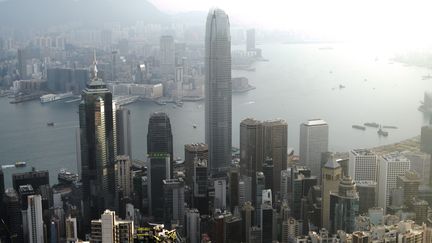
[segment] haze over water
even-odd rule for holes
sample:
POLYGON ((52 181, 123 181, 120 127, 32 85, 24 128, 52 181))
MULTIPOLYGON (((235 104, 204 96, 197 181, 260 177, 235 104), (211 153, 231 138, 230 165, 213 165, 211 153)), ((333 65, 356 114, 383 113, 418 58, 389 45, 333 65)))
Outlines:
MULTIPOLYGON (((356 148, 372 147, 396 142, 419 135, 421 126, 429 121, 417 109, 425 91, 432 88, 432 80, 422 80, 422 76, 432 72, 431 70, 397 63, 389 60, 393 53, 377 48, 363 48, 359 45, 349 44, 273 44, 258 45, 269 62, 257 62, 255 72, 233 70, 233 77, 244 76, 257 88, 247 93, 233 95, 233 146, 239 146, 239 125, 241 120, 247 117, 253 117, 261 120, 279 118, 288 120, 288 145, 298 153, 299 133, 300 123, 312 118, 321 118, 327 121, 330 128, 329 147, 332 152, 341 152, 356 148), (400 127, 396 130, 388 129, 389 137, 378 137, 375 129, 368 128, 364 131, 352 129, 353 124, 361 124, 365 122, 373 122, 400 127), (324 50, 319 48, 332 46, 332 50, 324 50), (346 86, 342 90, 339 85, 346 86)), ((51 183, 56 183, 57 172, 63 167, 76 172, 75 132, 78 125, 78 102, 66 104, 62 102, 43 104, 35 101, 12 105, 7 98, 0 98, 0 114, 2 125, 0 129, 0 165, 12 164, 18 161, 28 161, 28 166, 24 169, 9 168, 4 170, 7 177, 6 184, 10 183, 9 177, 12 173, 29 170, 32 165, 38 169, 50 169, 51 183), (54 127, 45 126, 48 121, 56 122, 54 127)), ((185 102, 182 108, 175 108, 170 104, 162 106, 151 103, 136 103, 127 106, 131 111, 133 158, 144 160, 146 151, 146 140, 148 120, 151 113, 157 111, 167 112, 172 123, 175 157, 183 157, 183 144, 204 141, 204 102, 193 103, 185 102), (192 124, 197 124, 197 129, 192 128, 192 124)))

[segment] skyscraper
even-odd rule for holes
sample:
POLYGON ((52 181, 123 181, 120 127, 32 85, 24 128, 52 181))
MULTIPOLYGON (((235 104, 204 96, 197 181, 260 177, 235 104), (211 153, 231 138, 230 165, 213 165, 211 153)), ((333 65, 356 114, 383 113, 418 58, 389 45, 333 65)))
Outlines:
POLYGON ((272 190, 276 192, 280 191, 281 170, 285 170, 287 167, 287 135, 288 126, 287 122, 281 119, 276 119, 278 120, 266 121, 263 122, 263 143, 264 151, 263 149, 264 158, 268 157, 273 160, 273 186, 272 190))
POLYGON ((231 161, 232 118, 231 61, 231 47, 230 26, 228 17, 224 11, 219 9, 211 9, 208 15, 206 25, 205 48, 205 140, 209 147, 209 167, 212 173, 227 169, 231 161))
POLYGON ((184 147, 184 164, 186 173, 186 177, 185 179, 186 185, 191 186, 193 182, 194 166, 195 161, 198 160, 208 160, 208 147, 206 144, 202 143, 195 143, 193 144, 185 144, 184 147))
POLYGON ((29 238, 28 242, 33 243, 43 243, 44 241, 44 225, 42 217, 42 199, 40 195, 32 195, 27 197, 28 203, 27 214, 28 230, 29 238))
POLYGON ((116 190, 120 195, 121 193, 121 198, 117 198, 119 199, 124 198, 132 198, 132 194, 133 190, 132 185, 132 165, 131 161, 129 157, 125 155, 120 155, 116 157, 115 168, 115 174, 116 190))
POLYGON ((359 198, 354 181, 349 177, 344 177, 340 182, 338 192, 330 192, 330 232, 335 234, 337 230, 343 230, 348 233, 352 233, 355 229, 355 219, 358 215, 359 209, 359 198))
POLYGON ((170 177, 172 176, 173 148, 173 140, 170 120, 167 114, 162 112, 156 112, 151 115, 148 125, 147 142, 147 154, 158 153, 165 153, 169 154, 170 158, 170 177))
POLYGON ((321 157, 321 154, 328 151, 328 139, 329 129, 328 125, 325 121, 320 119, 310 120, 300 125, 300 159, 303 164, 310 168, 312 175, 316 176, 320 175, 321 157))
POLYGON ((169 154, 165 153, 150 153, 148 160, 148 170, 149 184, 148 188, 149 206, 150 215, 154 217, 157 222, 162 222, 164 214, 164 201, 163 184, 163 180, 170 178, 170 159, 169 154))
POLYGON ((160 61, 161 73, 167 75, 172 75, 174 78, 175 70, 175 51, 174 38, 171 36, 165 35, 167 36, 161 36, 160 41, 160 61))
POLYGON ((391 191, 396 188, 397 176, 402 175, 407 171, 410 170, 410 161, 406 157, 401 154, 396 152, 397 153, 392 153, 384 155, 379 158, 379 162, 378 191, 378 206, 383 208, 385 213, 386 207, 390 205, 390 199, 391 191))
POLYGON ((132 147, 131 142, 131 135, 130 114, 130 110, 124 107, 118 107, 116 110, 116 128, 117 136, 116 134, 117 144, 117 154, 120 155, 127 155, 131 160, 132 156, 131 147, 132 147))
POLYGON ((184 183, 182 179, 163 179, 164 203, 164 224, 170 228, 173 220, 176 224, 184 226, 185 204, 184 187, 184 183))
POLYGON ((349 176, 356 181, 361 181, 365 180, 370 181, 377 181, 376 177, 378 172, 377 157, 372 151, 365 149, 355 149, 350 151, 349 156, 349 164, 348 168, 349 172, 349 176))
POLYGON ((95 57, 94 66, 93 77, 82 92, 82 100, 79 106, 80 149, 81 159, 82 192, 84 216, 83 217, 83 224, 86 233, 90 229, 89 224, 91 219, 98 218, 105 208, 114 208, 115 186, 114 166, 116 153, 115 139, 114 112, 112 102, 112 95, 102 80, 98 78, 98 74, 95 57))
POLYGON ((339 182, 342 177, 342 168, 334 159, 331 155, 328 161, 322 169, 322 173, 321 184, 322 182, 321 195, 322 200, 321 207, 321 225, 323 228, 330 229, 330 218, 329 220, 330 212, 330 192, 337 192, 339 187, 339 182))

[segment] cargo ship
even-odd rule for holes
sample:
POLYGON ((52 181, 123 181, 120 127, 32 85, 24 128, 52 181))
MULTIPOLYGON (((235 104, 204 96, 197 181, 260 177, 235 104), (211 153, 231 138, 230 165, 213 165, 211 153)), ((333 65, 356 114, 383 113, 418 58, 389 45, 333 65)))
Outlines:
POLYGON ((352 125, 352 128, 361 130, 365 130, 367 128, 365 126, 357 125, 352 125))
POLYGON ((377 128, 379 127, 379 124, 374 122, 370 123, 364 123, 364 126, 372 127, 377 128))
POLYGON ((44 95, 40 97, 40 102, 43 103, 47 103, 56 101, 61 100, 68 98, 73 97, 73 93, 71 92, 66 92, 68 93, 54 94, 50 94, 44 95))

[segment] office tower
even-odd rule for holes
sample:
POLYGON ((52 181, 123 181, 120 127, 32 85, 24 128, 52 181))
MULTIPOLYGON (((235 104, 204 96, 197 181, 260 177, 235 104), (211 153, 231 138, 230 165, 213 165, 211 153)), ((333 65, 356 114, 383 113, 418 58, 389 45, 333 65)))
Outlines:
POLYGON ((263 129, 262 124, 260 121, 250 118, 248 118, 243 120, 240 124, 240 166, 241 174, 252 178, 252 201, 253 205, 257 204, 255 196, 259 194, 256 187, 256 180, 257 182, 256 174, 258 171, 262 171, 263 153, 263 129))
POLYGON ((265 182, 266 178, 265 178, 263 173, 261 172, 256 172, 256 177, 255 186, 256 190, 255 199, 255 204, 258 210, 260 204, 263 203, 263 192, 266 188, 265 187, 265 182))
POLYGON ((21 212, 21 208, 19 196, 15 190, 11 188, 7 188, 5 192, 4 199, 5 214, 6 218, 5 222, 9 230, 8 232, 8 236, 11 240, 15 240, 15 242, 24 242, 23 233, 23 228, 22 226, 23 222, 23 218, 21 212))
POLYGON ((293 217, 298 220, 301 218, 302 199, 307 196, 308 193, 311 188, 316 185, 318 181, 316 176, 311 176, 310 170, 305 167, 301 166, 297 166, 292 168, 291 174, 291 186, 292 196, 290 200, 291 209, 293 217))
POLYGON ((236 207, 240 206, 239 203, 239 189, 240 173, 239 168, 235 167, 236 168, 230 168, 229 175, 229 195, 230 207, 232 213, 236 207))
POLYGON ((12 175, 12 179, 13 187, 16 191, 18 191, 20 186, 25 185, 31 185, 32 187, 35 191, 39 190, 40 186, 45 185, 49 185, 49 174, 47 170, 41 171, 36 171, 32 170, 34 171, 20 173, 16 173, 12 175))
POLYGON ((261 228, 256 226, 252 226, 249 231, 249 241, 247 242, 254 243, 264 243, 264 241, 262 241, 262 232, 261 228))
POLYGON ((397 153, 392 153, 384 155, 379 158, 379 164, 378 187, 378 206, 386 210, 386 207, 390 205, 390 199, 391 191, 396 188, 397 176, 402 175, 407 171, 410 170, 410 161, 405 157, 401 154, 396 152, 397 153))
POLYGON ((193 182, 192 180, 193 178, 193 172, 195 160, 208 160, 208 147, 206 144, 202 143, 197 143, 193 144, 185 144, 184 147, 184 163, 186 175, 186 179, 185 181, 186 185, 191 186, 193 182))
POLYGON ((58 92, 62 93, 70 91, 74 91, 79 92, 78 90, 75 90, 75 86, 74 79, 73 70, 69 68, 48 68, 47 71, 47 85, 48 89, 52 92, 58 92))
POLYGON ((200 214, 198 210, 199 209, 187 209, 186 212, 186 230, 187 242, 192 243, 199 243, 200 241, 200 214))
POLYGON ((115 168, 115 177, 116 187, 117 194, 122 197, 117 199, 121 200, 123 198, 132 198, 133 187, 132 186, 132 164, 130 159, 129 156, 125 155, 120 155, 116 157, 115 168))
POLYGON ((266 121, 263 122, 263 143, 264 149, 263 153, 265 158, 271 158, 273 162, 273 187, 268 189, 272 189, 275 193, 280 191, 280 183, 281 177, 280 171, 287 169, 287 147, 288 125, 286 121, 279 119, 278 120, 266 121))
POLYGON ((223 179, 217 179, 213 182, 215 194, 214 197, 214 210, 219 209, 223 210, 226 209, 226 181, 223 179))
POLYGON ((352 233, 355 229, 355 219, 358 215, 359 207, 359 198, 358 193, 356 190, 356 185, 353 180, 349 177, 344 177, 340 182, 338 192, 330 192, 330 232, 334 233, 338 230, 343 230, 348 233, 352 233))
POLYGON ((29 240, 30 243, 43 243, 44 241, 44 225, 42 217, 42 199, 40 195, 31 195, 27 197, 27 202, 28 206, 27 211, 27 220, 29 240))
POLYGON ((194 207, 198 209, 201 215, 202 214, 207 214, 208 212, 208 192, 207 194, 208 186, 208 173, 207 160, 203 159, 205 160, 196 160, 194 163, 193 176, 193 203, 194 207))
POLYGON ((182 179, 165 179, 163 181, 164 203, 164 224, 171 228, 172 222, 176 225, 180 225, 184 226, 185 203, 184 188, 184 183, 182 179))
POLYGON ((356 181, 356 185, 357 191, 359 195, 359 214, 366 214, 370 208, 373 208, 377 206, 376 200, 377 196, 377 183, 374 181, 356 181))
POLYGON ((98 220, 91 220, 91 229, 90 242, 116 243, 127 242, 133 242, 134 225, 133 221, 125 220, 119 220, 117 219, 114 211, 105 210, 98 220))
POLYGON ((73 218, 69 215, 65 222, 66 235, 66 243, 74 243, 79 240, 78 239, 77 224, 77 219, 75 218, 73 218))
POLYGON ((421 182, 421 179, 418 173, 414 171, 407 171, 402 175, 398 175, 396 181, 396 187, 402 189, 403 199, 404 206, 405 205, 409 207, 410 203, 413 198, 417 198, 419 189, 419 186, 421 182))
POLYGON ((280 191, 280 196, 282 200, 288 200, 288 189, 290 177, 290 171, 286 170, 281 170, 283 171, 280 171, 280 191))
POLYGON ((336 162, 332 155, 322 169, 321 185, 321 196, 322 200, 321 207, 321 227, 328 229, 330 228, 330 192, 337 192, 339 187, 339 182, 342 177, 342 169, 340 165, 336 162))
POLYGON ((242 226, 242 222, 241 218, 234 216, 227 218, 224 223, 225 223, 225 232, 224 242, 228 243, 232 243, 241 242, 241 238, 242 236, 241 232, 242 226))
MULTIPOLYGON (((420 149, 423 152, 429 154, 427 155, 431 155, 430 167, 432 168, 432 125, 426 125, 428 126, 423 126, 421 129, 420 149)), ((429 185, 432 185, 432 169, 430 169, 429 181, 429 185)))
POLYGON ((302 223, 298 221, 291 217, 287 218, 289 219, 283 221, 282 224, 282 243, 286 243, 295 242, 296 237, 301 235, 302 231, 302 223))
POLYGON ((79 108, 80 146, 81 160, 81 172, 83 207, 83 223, 84 231, 88 233, 90 220, 96 218, 102 213, 105 208, 114 208, 115 186, 114 164, 116 155, 115 144, 114 110, 112 103, 112 94, 107 88, 104 82, 99 78, 95 58, 93 68, 93 77, 82 92, 82 99, 79 108))
POLYGON ((206 143, 209 147, 209 167, 211 173, 227 169, 231 161, 232 118, 231 61, 231 47, 230 26, 228 17, 225 12, 219 9, 211 9, 207 17, 205 41, 205 139, 206 143))
POLYGON ((242 242, 249 242, 250 228, 254 223, 254 219, 255 215, 254 212, 255 210, 251 202, 247 201, 242 206, 241 210, 242 226, 241 233, 242 231, 242 242))
POLYGON ((328 141, 329 129, 328 125, 325 121, 320 119, 310 120, 301 124, 300 127, 300 159, 303 164, 310 168, 312 175, 316 176, 320 174, 321 154, 328 151, 328 141))
POLYGON ((156 112, 151 115, 149 120, 147 138, 147 154, 158 153, 165 153, 169 154, 170 158, 170 175, 168 178, 172 178, 173 169, 172 165, 173 161, 173 140, 171 127, 170 120, 167 114, 162 112, 156 112))
POLYGON ((248 29, 246 33, 246 50, 249 51, 254 51, 255 49, 255 29, 248 29))
POLYGON ((232 214, 228 212, 224 211, 218 211, 220 210, 216 211, 213 217, 213 223, 211 231, 211 238, 212 242, 225 242, 225 221, 231 217, 232 217, 232 214))
POLYGON ((421 225, 424 223, 428 223, 428 212, 429 204, 427 201, 416 198, 412 198, 410 202, 410 211, 411 211, 415 214, 415 218, 414 219, 416 223, 416 224, 421 225))
POLYGON ((131 150, 132 146, 131 141, 131 133, 130 114, 130 110, 124 107, 119 106, 116 110, 116 128, 117 150, 117 154, 120 155, 125 155, 129 156, 130 159, 132 159, 132 154, 131 150))
POLYGON ((149 182, 148 191, 147 195, 149 196, 149 209, 150 215, 154 217, 157 223, 163 221, 164 208, 163 207, 164 203, 163 184, 163 180, 170 178, 170 155, 166 153, 151 153, 148 158, 148 174, 149 182))
MULTIPOLYGON (((266 183, 265 186, 266 189, 272 189, 270 190, 274 191, 274 184, 273 186, 274 178, 274 168, 273 161, 272 159, 267 157, 264 161, 264 163, 262 166, 262 171, 266 179, 265 182, 266 183)), ((279 173, 281 172, 276 172, 279 173)))
POLYGON ((175 51, 174 38, 171 36, 161 36, 160 41, 160 63, 161 73, 165 75, 170 75, 174 76, 175 70, 175 51))
POLYGON ((367 149, 354 149, 349 152, 349 171, 348 175, 356 181, 365 181, 363 180, 372 181, 376 181, 377 179, 378 168, 377 157, 373 152, 367 149))
POLYGON ((271 204, 272 203, 267 202, 261 205, 261 216, 260 225, 262 232, 262 242, 274 242, 272 241, 276 239, 276 212, 273 208, 271 204))
POLYGON ((384 219, 384 212, 383 208, 375 207, 374 208, 370 208, 368 211, 368 214, 370 221, 371 226, 374 226, 383 225, 384 219))

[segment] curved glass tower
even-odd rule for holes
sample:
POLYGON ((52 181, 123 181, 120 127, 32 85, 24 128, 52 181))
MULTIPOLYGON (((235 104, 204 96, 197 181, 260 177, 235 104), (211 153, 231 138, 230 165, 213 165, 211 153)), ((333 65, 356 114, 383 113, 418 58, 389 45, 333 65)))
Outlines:
POLYGON ((213 174, 227 169, 231 161, 232 118, 231 63, 231 42, 229 18, 223 10, 217 9, 211 9, 208 15, 206 25, 205 52, 205 139, 209 149, 209 164, 210 172, 213 174))

